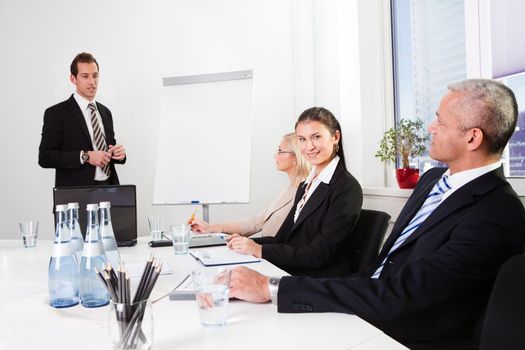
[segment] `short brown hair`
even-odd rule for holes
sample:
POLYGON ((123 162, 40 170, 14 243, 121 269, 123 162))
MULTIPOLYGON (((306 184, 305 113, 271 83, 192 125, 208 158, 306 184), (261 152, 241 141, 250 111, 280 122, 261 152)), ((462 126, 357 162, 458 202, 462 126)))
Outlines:
POLYGON ((78 73, 78 64, 79 62, 84 63, 94 63, 97 65, 97 69, 99 69, 99 67, 98 63, 92 54, 84 52, 80 52, 82 53, 77 54, 71 64, 70 69, 71 74, 76 77, 78 73))

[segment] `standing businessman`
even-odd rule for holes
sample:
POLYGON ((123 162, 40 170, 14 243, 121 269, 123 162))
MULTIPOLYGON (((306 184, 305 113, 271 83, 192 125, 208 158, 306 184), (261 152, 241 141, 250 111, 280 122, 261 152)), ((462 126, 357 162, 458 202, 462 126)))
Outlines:
POLYGON ((429 154, 432 158, 447 164, 449 168, 434 168, 424 174, 400 214, 374 265, 358 274, 342 278, 317 279, 300 276, 269 278, 246 268, 238 268, 233 271, 231 282, 231 296, 255 302, 272 301, 277 304, 279 312, 339 312, 355 314, 373 324, 394 338, 412 348, 442 348, 441 341, 476 345, 486 305, 499 268, 508 258, 523 252, 525 240, 525 211, 522 203, 505 178, 501 161, 501 155, 516 126, 517 106, 513 92, 501 83, 492 80, 472 79, 449 85, 449 91, 441 101, 436 117, 429 128, 432 138, 429 154))
POLYGON ((115 169, 114 163, 124 164, 126 160, 126 154, 123 146, 116 144, 114 133, 112 116, 109 109, 95 100, 99 77, 99 67, 97 61, 91 54, 83 52, 75 57, 70 68, 70 80, 76 87, 76 92, 67 100, 48 108, 44 114, 44 122, 39 150, 39 165, 44 168, 56 168, 55 187, 72 186, 110 185, 119 184, 119 180, 115 169))

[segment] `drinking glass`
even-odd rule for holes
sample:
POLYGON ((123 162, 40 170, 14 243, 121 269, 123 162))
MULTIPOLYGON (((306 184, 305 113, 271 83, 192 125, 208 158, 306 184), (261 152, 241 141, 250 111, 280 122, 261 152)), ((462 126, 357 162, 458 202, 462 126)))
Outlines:
POLYGON ((19 225, 20 230, 23 241, 24 247, 27 248, 35 247, 37 242, 38 230, 39 221, 30 221, 28 222, 20 222, 19 225))
POLYGON ((204 327, 221 327, 225 325, 227 321, 227 313, 229 298, 230 281, 231 275, 231 270, 220 267, 216 268, 209 268, 193 270, 193 279, 197 304, 199 311, 201 323, 204 327))

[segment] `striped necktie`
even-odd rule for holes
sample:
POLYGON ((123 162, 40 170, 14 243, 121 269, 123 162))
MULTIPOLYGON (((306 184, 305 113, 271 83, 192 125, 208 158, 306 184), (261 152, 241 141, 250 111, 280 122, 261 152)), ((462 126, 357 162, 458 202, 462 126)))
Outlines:
POLYGON ((412 219, 399 236, 381 264, 370 278, 379 278, 385 264, 393 252, 406 241, 406 240, 426 219, 440 204, 443 196, 451 187, 449 183, 447 175, 443 175, 441 179, 436 183, 428 195, 425 201, 419 210, 412 219))
POLYGON ((296 222, 298 217, 306 202, 306 198, 308 195, 309 190, 313 183, 316 178, 316 175, 307 185, 305 189, 305 191, 300 201, 298 202, 296 211, 294 217, 294 223, 296 222))
MULTIPOLYGON (((96 105, 92 102, 88 104, 89 111, 90 109, 91 122, 93 130, 93 136, 97 150, 103 151, 107 151, 107 146, 105 136, 100 125, 96 112, 96 105)), ((110 176, 111 172, 108 162, 101 170, 108 176, 110 176)))

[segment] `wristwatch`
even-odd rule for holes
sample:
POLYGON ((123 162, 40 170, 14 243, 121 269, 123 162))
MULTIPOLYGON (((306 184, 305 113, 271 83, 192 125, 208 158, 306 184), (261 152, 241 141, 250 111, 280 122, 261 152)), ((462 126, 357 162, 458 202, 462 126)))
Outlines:
POLYGON ((281 278, 279 277, 270 277, 268 285, 272 304, 277 305, 278 293, 279 285, 281 278))
POLYGON ((86 151, 82 151, 81 154, 81 158, 83 163, 84 163, 88 162, 90 157, 89 158, 89 153, 86 151))

